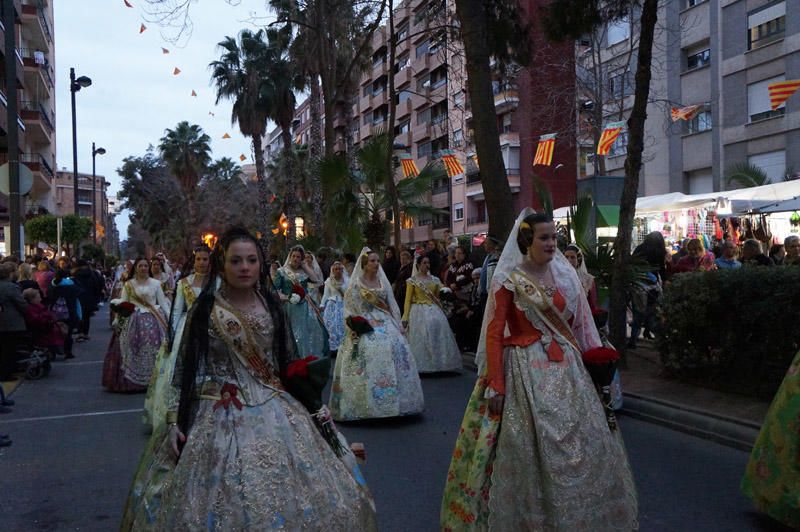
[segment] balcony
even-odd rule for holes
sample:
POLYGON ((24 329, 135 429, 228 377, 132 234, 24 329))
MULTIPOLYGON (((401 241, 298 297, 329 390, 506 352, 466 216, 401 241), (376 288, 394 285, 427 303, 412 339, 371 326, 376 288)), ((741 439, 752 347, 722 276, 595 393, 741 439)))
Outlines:
POLYGON ((52 184, 54 177, 54 173, 52 167, 42 155, 37 153, 26 153, 20 155, 20 162, 24 163, 31 171, 34 177, 32 192, 35 197, 48 191, 52 188, 52 184))
POLYGON ((422 141, 422 140, 430 138, 431 134, 431 128, 430 123, 426 123, 412 127, 412 141, 415 143, 422 141))
POLYGON ((403 118, 411 114, 412 110, 412 98, 408 98, 396 105, 396 116, 398 119, 403 118))
POLYGON ((479 172, 475 172, 477 173, 468 174, 467 179, 467 184, 469 185, 474 184, 481 183, 481 176, 479 172))
POLYGON ((494 96, 494 100, 496 112, 500 113, 517 108, 519 101, 519 94, 517 90, 513 89, 506 89, 504 90, 496 90, 494 96))
POLYGON ((445 218, 446 219, 440 219, 433 222, 432 226, 433 230, 446 229, 450 228, 450 223, 449 219, 445 218))
POLYGON ((487 218, 485 215, 481 215, 483 216, 469 217, 467 220, 467 225, 470 226, 485 224, 487 223, 487 218))
POLYGON ((37 94, 45 93, 50 95, 54 87, 53 76, 53 71, 47 61, 45 53, 43 51, 26 48, 20 50, 22 56, 27 88, 37 94))
POLYGON ((406 67, 401 70, 395 74, 395 87, 401 87, 406 84, 410 84, 413 78, 413 73, 412 68, 406 67))
POLYGON ((41 1, 37 1, 27 0, 29 1, 21 6, 21 17, 23 25, 32 30, 28 36, 29 40, 38 47, 49 51, 51 45, 53 40, 50 25, 46 17, 46 9, 41 1))
POLYGON ((26 130, 28 135, 34 142, 51 143, 54 130, 54 117, 52 111, 47 109, 42 103, 30 101, 20 101, 20 116, 26 126, 26 130))

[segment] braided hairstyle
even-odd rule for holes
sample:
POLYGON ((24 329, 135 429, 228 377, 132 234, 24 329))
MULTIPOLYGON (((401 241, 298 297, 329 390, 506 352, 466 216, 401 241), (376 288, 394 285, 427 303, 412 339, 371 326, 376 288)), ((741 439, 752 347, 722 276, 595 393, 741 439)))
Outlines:
POLYGON ((273 350, 280 374, 284 374, 289 362, 289 347, 287 343, 287 326, 281 305, 269 276, 269 266, 257 239, 246 229, 240 226, 236 226, 227 230, 220 238, 211 256, 209 275, 205 285, 188 316, 179 354, 182 360, 183 368, 178 416, 178 424, 181 431, 186 435, 192 423, 192 405, 195 395, 197 378, 201 360, 206 362, 209 351, 209 337, 208 332, 211 314, 216 296, 216 279, 224 273, 225 253, 234 242, 251 242, 256 248, 260 263, 259 280, 256 289, 265 301, 273 323, 273 350))
POLYGON ((527 255, 528 249, 533 243, 535 235, 535 225, 542 223, 552 223, 553 221, 552 217, 544 213, 533 213, 524 218, 520 224, 516 240, 520 251, 523 255, 527 255))

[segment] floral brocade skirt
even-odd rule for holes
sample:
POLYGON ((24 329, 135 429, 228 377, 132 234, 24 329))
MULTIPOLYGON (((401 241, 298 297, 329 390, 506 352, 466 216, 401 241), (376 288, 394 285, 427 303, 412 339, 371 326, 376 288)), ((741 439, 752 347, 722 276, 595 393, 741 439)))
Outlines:
POLYGON ((328 300, 323 311, 323 319, 328 332, 329 344, 329 348, 332 352, 338 350, 344 337, 345 333, 344 300, 328 300))
POLYGON ((294 338, 298 356, 303 359, 308 356, 329 357, 328 332, 307 301, 304 300, 296 304, 288 303, 283 306, 291 326, 291 330, 294 338))
POLYGON ((511 347, 506 350, 506 394, 501 420, 488 415, 488 400, 484 399, 485 381, 480 379, 468 406, 451 463, 442 506, 442 529, 450 530, 630 531, 638 528, 636 491, 620 432, 609 429, 597 392, 576 351, 566 345, 564 362, 550 362, 540 341, 526 347, 511 347))
POLYGON ((413 304, 409 314, 408 335, 409 343, 417 365, 417 370, 421 373, 447 371, 456 371, 462 369, 462 361, 461 354, 445 315, 439 307, 431 304, 413 304))
POLYGON ((351 336, 346 335, 340 347, 335 366, 329 406, 334 419, 338 421, 402 416, 420 413, 424 410, 423 393, 414 357, 406 340, 393 320, 386 321, 369 319, 374 331, 361 336, 355 345, 351 336))
POLYGON ((743 493, 751 499, 758 510, 792 528, 800 529, 800 352, 797 352, 773 400, 751 454, 741 486, 743 493))
POLYGON ((287 394, 281 393, 261 405, 214 409, 214 400, 199 400, 194 422, 177 465, 170 451, 165 429, 154 435, 143 457, 131 488, 122 523, 121 530, 205 530, 209 531, 312 530, 317 531, 348 530, 371 531, 377 528, 374 504, 363 477, 351 452, 339 459, 320 435, 304 408, 287 394))
POLYGON ((185 315, 179 320, 171 350, 169 350, 167 341, 163 341, 157 354, 155 364, 145 399, 143 420, 146 425, 151 425, 154 432, 165 423, 167 409, 173 389, 172 382, 176 361, 185 324, 185 315))

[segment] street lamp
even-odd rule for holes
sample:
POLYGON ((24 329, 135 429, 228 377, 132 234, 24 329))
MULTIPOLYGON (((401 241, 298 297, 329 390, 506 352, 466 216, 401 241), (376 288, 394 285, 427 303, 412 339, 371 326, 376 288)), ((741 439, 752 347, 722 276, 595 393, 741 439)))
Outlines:
POLYGON ((96 155, 103 155, 107 152, 103 147, 95 148, 95 144, 93 141, 92 146, 92 204, 93 234, 93 243, 97 245, 97 228, 96 205, 96 155))
POLYGON ((79 210, 78 195, 78 165, 77 146, 76 123, 75 94, 82 88, 89 87, 92 83, 91 79, 85 76, 75 77, 75 72, 74 68, 70 68, 70 82, 71 100, 72 122, 73 160, 73 172, 74 214, 78 216, 79 210))

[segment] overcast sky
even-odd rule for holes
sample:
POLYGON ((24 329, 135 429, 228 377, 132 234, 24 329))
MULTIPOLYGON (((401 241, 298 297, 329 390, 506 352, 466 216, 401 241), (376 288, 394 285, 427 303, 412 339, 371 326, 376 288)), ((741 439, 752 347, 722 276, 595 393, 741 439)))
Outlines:
MULTIPOLYGON (((111 195, 119 191, 120 179, 116 172, 125 156, 143 154, 149 144, 157 145, 165 130, 184 120, 200 125, 212 140, 213 159, 226 156, 238 161, 241 154, 248 156, 242 164, 252 163, 251 144, 230 122, 231 104, 226 101, 214 106, 215 94, 211 86, 208 64, 219 57, 216 46, 226 35, 234 36, 245 27, 253 28, 253 16, 265 21, 268 15, 264 0, 234 0, 232 6, 225 0, 200 0, 191 5, 192 35, 179 44, 169 42, 169 29, 147 21, 147 13, 142 10, 143 0, 128 0, 135 7, 127 8, 122 0, 59 0, 54 2, 56 69, 57 166, 72 171, 72 137, 69 80, 69 68, 74 66, 77 76, 86 75, 92 79, 93 85, 76 93, 78 162, 79 172, 91 173, 91 142, 107 149, 107 155, 97 156, 97 173, 112 183, 111 195), (142 34, 138 33, 142 22, 148 27, 142 34), (177 76, 172 74, 176 66, 182 72, 177 76), (221 139, 225 133, 230 133, 231 139, 221 139), (169 49, 169 54, 162 53, 162 47, 169 49), (196 91, 197 97, 191 97, 192 90, 196 91)), ((121 240, 127 237, 128 215, 124 213, 117 217, 121 240)))

